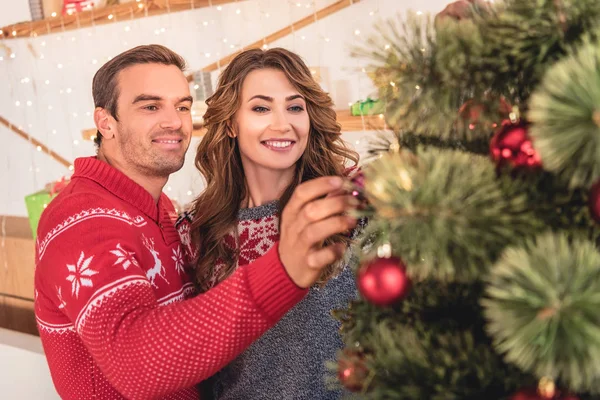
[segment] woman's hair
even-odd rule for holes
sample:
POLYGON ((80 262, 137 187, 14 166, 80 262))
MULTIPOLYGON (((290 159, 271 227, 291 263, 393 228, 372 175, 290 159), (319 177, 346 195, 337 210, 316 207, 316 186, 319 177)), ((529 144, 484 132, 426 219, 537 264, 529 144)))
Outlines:
MULTIPOLYGON (((238 54, 225 69, 220 77, 215 93, 206 100, 208 107, 203 119, 206 132, 197 149, 195 165, 206 180, 206 188, 195 201, 192 207, 193 212, 192 237, 200 246, 199 256, 195 262, 196 280, 201 290, 208 290, 212 282, 220 282, 235 271, 239 248, 234 253, 225 244, 225 237, 236 230, 238 212, 243 201, 247 200, 248 190, 235 133, 234 117, 241 104, 242 85, 249 72, 260 69, 274 69, 283 72, 289 81, 305 99, 310 122, 310 128, 306 149, 296 165, 294 178, 280 199, 280 210, 284 208, 298 184, 313 178, 332 175, 343 176, 347 159, 358 163, 358 154, 347 147, 341 137, 341 127, 337 122, 332 100, 313 78, 309 69, 297 54, 281 48, 266 49, 251 49, 238 54), (222 268, 215 269, 217 264, 225 264, 222 268)), ((338 263, 327 267, 318 283, 323 283, 338 272, 338 263)), ((349 243, 349 238, 341 233, 329 238, 326 243, 349 243)))

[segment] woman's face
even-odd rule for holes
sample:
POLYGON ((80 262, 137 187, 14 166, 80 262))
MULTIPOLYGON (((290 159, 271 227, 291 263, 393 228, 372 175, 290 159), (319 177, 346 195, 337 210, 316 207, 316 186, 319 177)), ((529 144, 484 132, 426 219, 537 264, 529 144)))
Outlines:
POLYGON ((282 71, 268 68, 251 71, 245 79, 242 86, 241 101, 240 107, 234 117, 237 130, 237 138, 242 161, 245 171, 251 168, 257 170, 265 169, 272 171, 294 171, 295 163, 300 159, 306 148, 310 129, 310 121, 306 108, 305 100, 290 82, 282 71))

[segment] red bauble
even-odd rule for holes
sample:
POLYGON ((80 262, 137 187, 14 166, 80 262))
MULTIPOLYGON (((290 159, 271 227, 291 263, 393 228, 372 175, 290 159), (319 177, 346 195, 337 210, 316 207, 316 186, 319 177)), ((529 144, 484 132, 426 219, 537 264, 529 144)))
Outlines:
POLYGON ((471 19, 472 13, 472 6, 476 6, 482 9, 487 9, 491 5, 483 0, 459 0, 453 2, 449 4, 440 12, 435 16, 435 23, 438 23, 438 21, 448 18, 454 20, 459 21, 467 19, 471 19))
POLYGON ((345 388, 353 392, 357 392, 362 390, 366 379, 368 375, 368 369, 364 361, 364 357, 361 353, 345 349, 342 354, 338 362, 338 378, 345 388))
POLYGON ((357 278, 358 288, 363 297, 368 301, 376 305, 383 306, 389 306, 394 304, 405 297, 410 288, 410 280, 406 273, 406 269, 402 261, 397 257, 392 257, 388 258, 378 258, 360 267, 357 278))
POLYGON ((348 177, 353 186, 351 193, 360 203, 357 208, 360 210, 364 210, 369 204, 365 194, 365 178, 362 169, 356 167, 349 173, 348 177))
POLYGON ((500 96, 496 106, 491 106, 488 104, 483 104, 471 99, 464 103, 460 108, 458 113, 460 118, 468 124, 470 129, 474 129, 480 121, 481 114, 484 113, 489 116, 494 118, 495 122, 491 121, 483 127, 487 129, 495 128, 502 121, 507 118, 512 111, 512 107, 504 97, 500 96))
POLYGON ((548 397, 549 396, 544 396, 537 391, 539 390, 533 389, 527 389, 521 390, 511 397, 511 400, 580 400, 576 396, 568 395, 563 395, 557 392, 555 395, 548 397))
POLYGON ((600 223, 600 181, 598 181, 590 188, 589 195, 588 204, 591 216, 598 223, 600 223))
POLYGON ((540 168, 542 164, 539 154, 534 148, 531 139, 529 138, 527 125, 523 123, 515 124, 505 121, 500 128, 495 134, 491 141, 490 148, 491 155, 497 166, 502 167, 506 165, 516 168, 523 169, 533 169, 540 168))

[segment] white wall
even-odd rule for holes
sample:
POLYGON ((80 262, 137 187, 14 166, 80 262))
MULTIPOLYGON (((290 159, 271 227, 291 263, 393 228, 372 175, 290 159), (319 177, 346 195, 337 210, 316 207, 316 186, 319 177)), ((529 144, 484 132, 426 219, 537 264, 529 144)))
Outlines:
POLYGON ((3 399, 9 399, 32 400, 36 399, 51 400, 56 400, 60 399, 54 387, 39 337, 0 328, 0 391, 3 399))
MULTIPOLYGON (((0 114, 70 160, 95 153, 93 143, 82 140, 81 130, 93 127, 91 85, 93 75, 108 58, 138 44, 159 43, 168 46, 186 58, 191 70, 196 70, 217 60, 236 48, 257 40, 335 1, 331 0, 317 0, 313 2, 306 0, 251 0, 223 6, 219 12, 216 7, 133 20, 114 21, 109 24, 73 31, 59 32, 32 38, 3 41, 14 53, 13 59, 0 52, 0 114)), ((348 47, 372 32, 376 22, 415 7, 416 2, 408 0, 364 0, 277 42, 271 46, 283 46, 300 54, 310 66, 326 66, 330 77, 327 87, 339 108, 346 108, 348 102, 363 99, 373 92, 372 84, 361 70, 364 62, 350 57, 348 47)), ((0 126, 0 184, 3 189, 0 195, 0 214, 26 215, 23 197, 42 188, 45 184, 70 172, 66 169, 5 128, 0 126)), ((184 168, 172 176, 165 190, 168 195, 184 205, 202 190, 202 182, 192 163, 197 143, 196 139, 191 145, 184 168)), ((363 151, 367 142, 363 138, 373 136, 373 132, 344 133, 344 138, 363 151)), ((448 0, 424 0, 417 3, 420 11, 433 13, 442 9, 448 0)), ((0 9, 0 16, 7 10, 6 6, 0 9)))
POLYGON ((31 19, 29 4, 28 0, 0 0, 0 27, 6 26, 10 24, 26 21, 30 21, 31 19))

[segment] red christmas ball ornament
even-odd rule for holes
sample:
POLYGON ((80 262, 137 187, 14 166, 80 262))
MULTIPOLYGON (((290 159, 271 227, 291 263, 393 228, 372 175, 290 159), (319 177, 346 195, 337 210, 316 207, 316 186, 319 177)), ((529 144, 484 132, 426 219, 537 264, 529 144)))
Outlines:
POLYGON ((359 199, 360 204, 357 208, 360 210, 364 210, 368 205, 368 201, 365 194, 365 178, 361 168, 355 167, 348 176, 352 185, 351 193, 358 201, 359 199))
POLYGON ((527 169, 534 169, 539 168, 543 165, 539 154, 534 148, 528 133, 527 125, 523 123, 513 124, 509 122, 505 121, 500 128, 495 134, 490 143, 490 149, 491 155, 497 166, 500 167, 507 165, 514 168, 527 169))
POLYGON ((449 4, 440 12, 436 15, 434 23, 437 24, 439 21, 449 19, 457 21, 471 19, 472 15, 472 11, 473 5, 481 9, 490 9, 490 4, 483 0, 459 0, 453 2, 449 4))
POLYGON ((353 392, 358 392, 363 390, 365 381, 369 372, 364 360, 364 357, 362 353, 345 349, 342 354, 338 362, 338 378, 344 387, 353 392))
POLYGON ((549 396, 541 394, 538 390, 530 388, 531 389, 525 389, 521 390, 512 396, 510 400, 579 400, 579 398, 575 396, 569 395, 562 395, 558 393, 549 396))
POLYGON ((502 96, 500 96, 496 106, 493 106, 489 104, 483 104, 472 99, 464 103, 460 108, 458 113, 460 118, 467 124, 472 131, 479 124, 482 113, 494 118, 495 122, 493 121, 485 124, 483 128, 496 128, 502 120, 508 117, 512 111, 512 107, 508 101, 502 96))
POLYGON ((527 388, 521 390, 511 397, 511 400, 580 400, 575 396, 561 393, 557 388, 553 380, 545 377, 540 380, 537 388, 527 388))
POLYGON ((600 180, 591 187, 589 192, 588 199, 588 204, 591 216, 598 223, 600 223, 600 180))
POLYGON ((377 258, 359 268, 357 280, 358 288, 362 296, 368 301, 379 306, 389 306, 395 304, 406 296, 410 288, 411 284, 410 280, 406 273, 406 269, 401 259, 397 257, 391 257, 387 258, 377 258))

